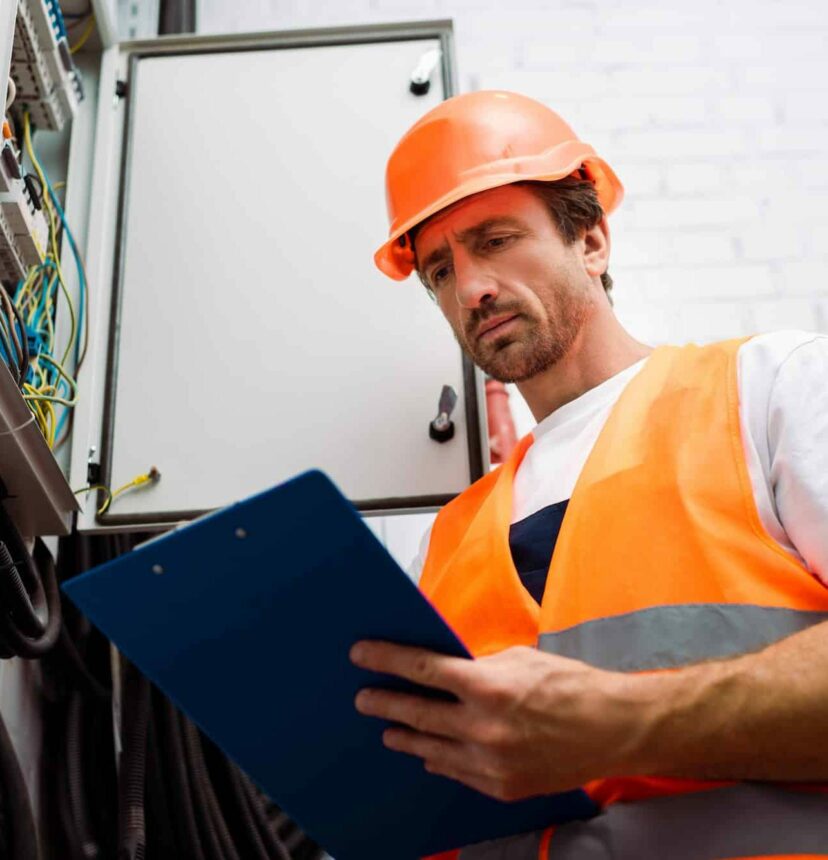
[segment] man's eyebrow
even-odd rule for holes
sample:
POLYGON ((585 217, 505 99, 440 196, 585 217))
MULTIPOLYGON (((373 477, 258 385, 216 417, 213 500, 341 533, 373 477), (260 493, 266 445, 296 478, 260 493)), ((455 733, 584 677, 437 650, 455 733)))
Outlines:
POLYGON ((428 255, 419 267, 421 271, 426 271, 432 266, 451 258, 451 252, 448 244, 443 244, 428 255))
MULTIPOLYGON (((525 229, 525 225, 520 221, 510 216, 500 216, 487 219, 454 235, 461 244, 467 244, 495 228, 502 227, 509 227, 525 229)), ((431 267, 451 258, 451 252, 448 244, 443 244, 428 255, 419 267, 421 271, 426 271, 431 267)))
POLYGON ((483 221, 458 233, 455 234, 456 240, 465 245, 471 240, 475 239, 495 228, 502 227, 509 227, 525 229, 525 226, 520 220, 513 217, 504 215, 490 218, 483 221))

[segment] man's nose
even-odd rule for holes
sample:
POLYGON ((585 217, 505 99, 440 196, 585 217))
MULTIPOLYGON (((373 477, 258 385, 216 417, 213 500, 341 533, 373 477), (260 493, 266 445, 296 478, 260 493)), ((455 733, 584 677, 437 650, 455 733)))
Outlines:
POLYGON ((455 275, 455 289, 458 305, 466 309, 474 309, 497 298, 498 291, 496 280, 486 266, 482 265, 475 260, 465 251, 455 253, 454 261, 455 275))

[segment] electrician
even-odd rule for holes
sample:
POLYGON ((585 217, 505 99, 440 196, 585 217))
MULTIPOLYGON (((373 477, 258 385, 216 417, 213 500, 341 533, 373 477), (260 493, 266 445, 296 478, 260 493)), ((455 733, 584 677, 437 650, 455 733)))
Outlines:
POLYGON ((504 801, 584 787, 601 811, 591 820, 464 848, 445 857, 572 860, 707 860, 737 857, 828 856, 828 380, 828 336, 783 332, 702 346, 648 348, 629 335, 614 315, 610 300, 608 215, 620 201, 623 189, 611 168, 552 111, 531 99, 507 92, 478 92, 450 99, 423 116, 399 142, 387 165, 390 236, 374 257, 381 271, 400 281, 415 268, 468 355, 491 377, 515 382, 539 423, 502 466, 482 478, 441 510, 428 537, 420 586, 475 656, 474 662, 383 642, 357 642, 350 655, 356 665, 454 693, 456 703, 373 689, 357 694, 358 711, 396 723, 382 734, 387 747, 422 759, 426 768, 504 801))

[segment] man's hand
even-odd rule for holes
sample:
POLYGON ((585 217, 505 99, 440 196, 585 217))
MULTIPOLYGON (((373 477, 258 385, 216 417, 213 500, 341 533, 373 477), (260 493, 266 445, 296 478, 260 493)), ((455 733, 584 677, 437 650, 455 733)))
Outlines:
POLYGON ((580 662, 519 646, 475 661, 379 642, 356 643, 350 656, 357 665, 453 693, 459 701, 452 703, 378 690, 362 690, 356 698, 359 711, 404 725, 384 732, 386 746, 424 758, 426 769, 453 778, 494 797, 508 800, 571 789, 596 778, 645 774, 707 780, 828 781, 828 622, 822 622, 759 651, 727 660, 711 661, 669 671, 628 674, 600 670, 580 662))
POLYGON ((459 701, 455 703, 376 689, 361 690, 355 701, 359 712, 403 725, 385 730, 382 741, 391 749, 421 757, 428 771, 450 777, 493 797, 506 801, 572 789, 594 778, 624 771, 626 754, 633 749, 638 727, 634 712, 624 695, 629 676, 596 669, 580 662, 520 646, 473 661, 382 642, 360 642, 351 651, 351 660, 362 668, 403 677, 415 683, 453 693, 459 701))

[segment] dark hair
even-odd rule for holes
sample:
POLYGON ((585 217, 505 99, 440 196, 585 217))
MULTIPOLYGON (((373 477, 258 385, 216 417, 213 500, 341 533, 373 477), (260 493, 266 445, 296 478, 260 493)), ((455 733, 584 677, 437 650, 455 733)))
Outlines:
MULTIPOLYGON (((559 233, 566 244, 571 245, 586 231, 592 229, 604 216, 594 184, 583 175, 581 170, 581 176, 571 175, 559 180, 550 182, 536 181, 528 181, 515 183, 531 191, 546 204, 559 233)), ((606 270, 601 276, 602 285, 610 301, 613 280, 606 270)))
MULTIPOLYGON (((559 233, 566 244, 571 245, 586 231, 598 224, 604 216, 594 184, 588 179, 582 169, 579 175, 571 175, 556 181, 526 181, 514 183, 528 189, 546 204, 559 233)), ((611 293, 613 281, 608 272, 604 272, 601 276, 602 285, 611 304, 612 300, 611 293)), ((409 233, 409 240, 413 248, 418 233, 427 221, 414 227, 409 233)), ((418 272, 418 276, 430 293, 430 288, 422 273, 418 272)))

